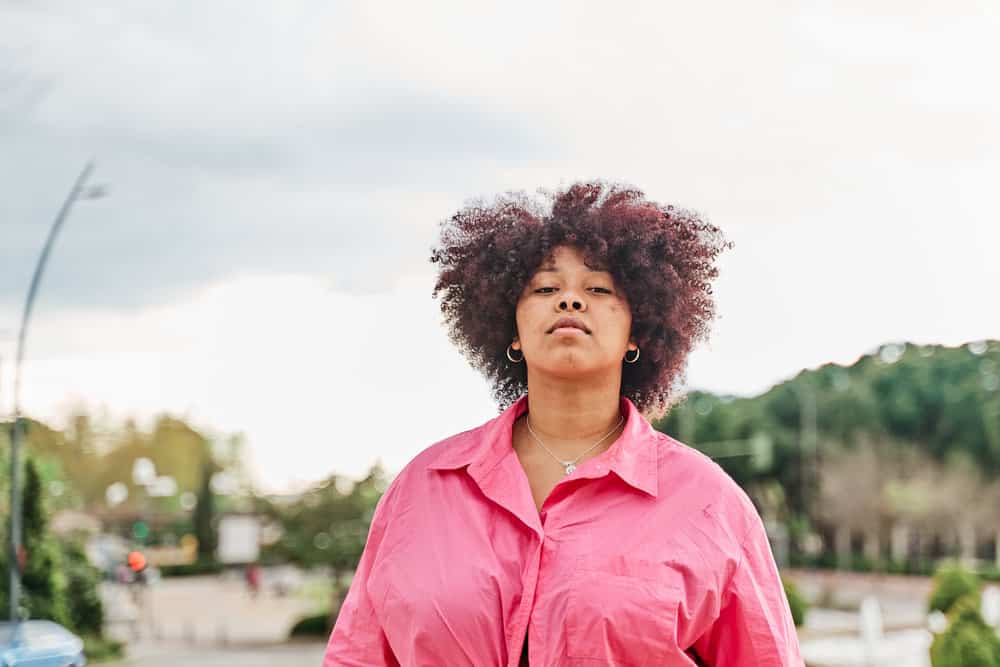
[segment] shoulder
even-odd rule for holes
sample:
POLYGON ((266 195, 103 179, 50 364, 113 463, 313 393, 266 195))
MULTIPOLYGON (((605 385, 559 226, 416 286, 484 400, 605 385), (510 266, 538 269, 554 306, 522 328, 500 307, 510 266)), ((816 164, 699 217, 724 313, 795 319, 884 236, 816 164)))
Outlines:
POLYGON ((393 481, 392 487, 409 487, 426 478, 430 471, 457 470, 473 462, 480 452, 483 441, 483 431, 492 422, 488 422, 474 428, 449 436, 426 447, 406 464, 393 481))
POLYGON ((739 543, 748 531, 760 523, 760 518, 756 508, 748 495, 721 466, 704 453, 665 434, 657 432, 659 481, 660 491, 666 495, 681 494, 684 498, 684 504, 716 522, 739 543))
POLYGON ((431 469, 443 470, 448 469, 458 469, 474 461, 480 450, 483 440, 482 430, 488 425, 484 424, 468 430, 452 435, 434 443, 424 449, 411 460, 404 469, 416 472, 431 469))
MULTIPOLYGON (((382 523, 390 523, 404 513, 413 516, 426 514, 434 509, 429 504, 431 498, 439 498, 447 479, 454 481, 454 476, 448 475, 448 471, 457 470, 474 461, 483 439, 481 431, 486 425, 481 426, 455 434, 428 446, 409 461, 392 480, 379 502, 375 518, 382 523)), ((456 488, 463 488, 463 485, 447 484, 448 493, 454 493, 456 488)))

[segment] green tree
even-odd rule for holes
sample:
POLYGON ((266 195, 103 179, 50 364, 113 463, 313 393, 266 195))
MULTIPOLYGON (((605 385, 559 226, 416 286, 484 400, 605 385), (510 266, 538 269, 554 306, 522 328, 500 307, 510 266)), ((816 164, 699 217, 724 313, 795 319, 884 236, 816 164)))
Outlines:
POLYGON ((69 615, 66 596, 67 582, 63 569, 60 546, 46 531, 47 521, 44 505, 43 488, 37 468, 33 459, 29 458, 25 465, 23 496, 23 544, 26 556, 22 576, 23 604, 30 618, 51 620, 69 626, 69 615))
POLYGON ((214 495, 211 486, 211 480, 215 470, 215 465, 207 459, 202 466, 202 476, 193 518, 195 534, 198 541, 198 552, 199 560, 214 561, 217 545, 217 535, 214 521, 215 517, 214 495))
POLYGON ((949 616, 949 625, 945 631, 935 637, 930 650, 932 667, 1000 667, 1000 639, 993 628, 987 625, 980 614, 978 598, 973 596, 967 596, 956 601, 949 616))
POLYGON ((99 591, 101 577, 100 573, 88 560, 80 544, 71 541, 63 542, 62 560, 67 580, 66 594, 69 625, 75 632, 85 635, 97 637, 103 636, 104 624, 104 610, 99 591))
POLYGON ((809 605, 805 598, 803 597, 794 581, 785 577, 781 577, 784 590, 790 609, 793 619, 794 625, 798 627, 804 624, 809 605))
POLYGON ((978 607, 980 599, 980 580, 976 574, 958 565, 952 564, 945 564, 939 568, 934 577, 934 587, 928 603, 930 611, 938 610, 947 614, 959 600, 973 600, 978 607))
MULTIPOLYGON (((809 533, 820 532, 827 550, 835 543, 834 534, 846 528, 822 509, 820 471, 824 462, 842 453, 847 456, 874 443, 893 443, 900 461, 923 457, 946 472, 945 477, 963 477, 955 461, 967 460, 983 476, 984 488, 1000 476, 1000 341, 987 341, 954 348, 890 343, 848 365, 830 364, 804 372, 756 397, 738 398, 693 392, 653 426, 710 455, 720 454, 712 447, 720 444, 748 442, 755 433, 766 433, 773 444, 770 466, 753 466, 752 447, 723 452, 716 460, 751 496, 759 507, 769 504, 762 491, 780 485, 783 508, 768 508, 773 516, 792 527, 791 558, 796 563, 809 556, 802 551, 809 533), (805 427, 815 424, 815 438, 805 427)), ((936 503, 922 510, 885 501, 872 516, 866 541, 874 545, 887 540, 883 528, 897 522, 917 539, 907 567, 922 559, 939 558, 953 548, 954 521, 943 527, 935 514, 941 506, 936 503)), ((986 518, 964 514, 965 528, 974 528, 977 535, 997 535, 1000 523, 995 514, 986 518)), ((873 495, 885 495, 883 488, 872 488, 873 495)), ((891 459, 886 467, 899 468, 891 459)), ((907 485, 906 478, 894 482, 907 485)))
POLYGON ((270 560, 294 562, 304 567, 326 566, 332 569, 333 589, 330 614, 335 617, 347 589, 348 575, 355 569, 364 549, 374 510, 388 483, 385 472, 380 465, 375 465, 364 479, 354 483, 335 475, 328 478, 302 496, 297 502, 289 505, 272 504, 261 509, 284 528, 281 541, 267 549, 264 556, 270 560))

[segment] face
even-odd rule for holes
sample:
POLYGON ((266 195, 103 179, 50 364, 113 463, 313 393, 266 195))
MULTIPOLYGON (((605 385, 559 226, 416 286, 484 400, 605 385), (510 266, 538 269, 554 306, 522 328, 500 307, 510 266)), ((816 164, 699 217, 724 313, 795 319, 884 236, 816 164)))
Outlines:
POLYGON ((623 293, 618 289, 609 273, 587 266, 581 253, 573 247, 559 246, 531 279, 523 291, 516 308, 517 337, 512 344, 513 349, 522 351, 531 373, 539 372, 560 377, 580 377, 604 372, 620 374, 623 358, 627 350, 634 350, 637 346, 630 340, 631 312, 623 293))

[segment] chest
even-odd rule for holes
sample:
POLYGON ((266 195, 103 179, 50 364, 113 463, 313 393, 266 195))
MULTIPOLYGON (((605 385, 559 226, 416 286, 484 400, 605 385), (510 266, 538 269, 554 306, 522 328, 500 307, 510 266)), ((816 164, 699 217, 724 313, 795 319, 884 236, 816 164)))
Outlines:
MULTIPOLYGON (((436 511, 415 511, 398 516, 405 529, 389 530, 372 573, 368 591, 390 644, 404 655, 416 649, 433 664, 464 664, 463 656, 476 656, 473 664, 502 664, 521 654, 521 643, 527 636, 533 664, 687 664, 680 658, 705 619, 711 619, 727 567, 727 555, 690 522, 696 515, 622 488, 613 478, 582 483, 572 494, 553 496, 540 534, 531 530, 507 509, 466 487, 442 494, 436 511)), ((527 476, 538 508, 563 476, 558 473, 527 476)))
POLYGON ((514 450, 519 464, 522 469, 527 480, 536 509, 540 512, 546 500, 559 483, 566 478, 565 468, 557 461, 544 454, 536 447, 526 446, 532 444, 526 438, 514 436, 514 450))
POLYGON ((544 503, 558 483, 565 477, 565 471, 554 461, 542 461, 524 465, 526 478, 537 510, 541 511, 544 503))

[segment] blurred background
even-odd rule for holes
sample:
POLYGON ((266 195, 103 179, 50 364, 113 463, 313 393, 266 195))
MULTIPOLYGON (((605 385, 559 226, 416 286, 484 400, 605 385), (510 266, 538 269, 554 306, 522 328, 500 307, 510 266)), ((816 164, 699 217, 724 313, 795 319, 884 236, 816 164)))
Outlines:
POLYGON ((654 200, 698 210, 736 244, 721 260, 715 333, 689 360, 687 399, 655 426, 714 457, 751 495, 766 522, 811 665, 946 665, 961 641, 997 651, 1000 566, 1000 280, 997 175, 1000 168, 1000 92, 989 82, 1000 59, 1000 9, 993 3, 641 3, 623 8, 604 3, 100 3, 0 0, 0 466, 0 506, 6 523, 15 496, 23 509, 23 617, 55 621, 84 641, 89 660, 119 664, 320 664, 323 642, 364 543, 372 510, 390 478, 422 448, 496 415, 487 385, 449 344, 431 293, 430 250, 441 222, 470 199, 597 178, 632 183, 654 200), (27 325, 23 312, 43 248, 56 221, 61 223, 27 325), (15 411, 23 433, 17 492, 11 494, 15 411), (97 166, 76 191, 74 181, 91 158, 97 166))

